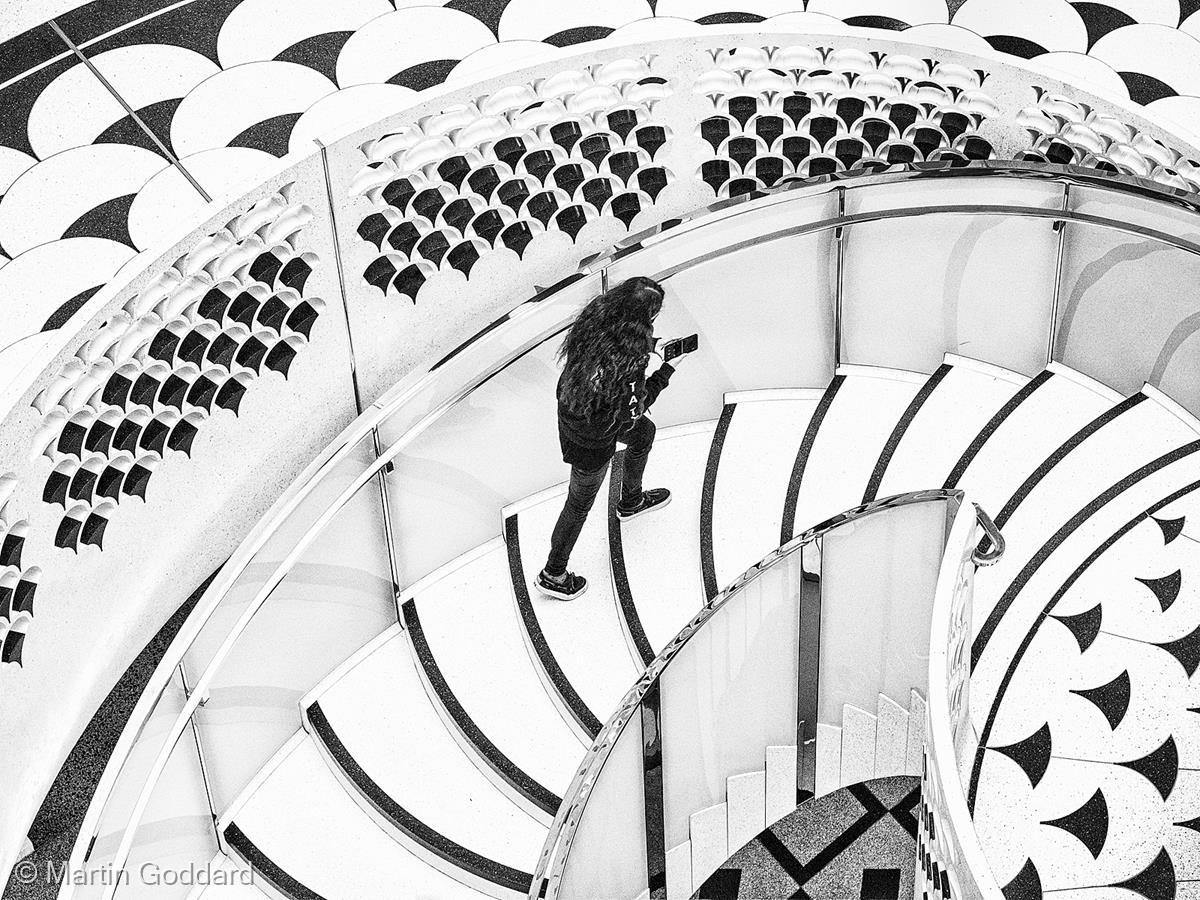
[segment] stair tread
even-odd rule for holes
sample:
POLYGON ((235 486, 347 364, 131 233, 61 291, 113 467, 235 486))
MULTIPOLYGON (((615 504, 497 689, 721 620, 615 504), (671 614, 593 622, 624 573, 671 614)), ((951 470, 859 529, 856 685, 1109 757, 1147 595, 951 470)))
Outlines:
POLYGON ((995 413, 1029 380, 1023 376, 1002 377, 1000 373, 982 371, 965 363, 953 364, 918 410, 902 436, 888 464, 877 492, 878 497, 941 486, 962 454, 995 413))
MULTIPOLYGON (((644 478, 645 487, 667 486, 672 492, 672 501, 666 508, 620 525, 622 558, 634 604, 652 650, 657 655, 699 611, 703 600, 700 560, 699 522, 705 469, 716 422, 707 422, 661 432, 651 453, 644 478), (663 565, 664 560, 682 560, 679 566, 663 565)), ((633 683, 631 678, 623 687, 627 688, 633 683)))
POLYGON ((325 716, 355 762, 395 802, 428 827, 480 856, 521 871, 530 871, 548 831, 494 785, 460 747, 434 709, 421 682, 405 635, 397 631, 316 698, 325 716))
POLYGON ((479 897, 486 896, 422 861, 386 834, 350 795, 322 758, 312 737, 304 736, 241 807, 233 821, 267 857, 294 879, 327 898, 365 898, 389 896, 397 884, 406 884, 414 894, 444 897, 479 897))
POLYGON ((859 505, 877 460, 896 423, 920 388, 920 384, 911 380, 913 373, 896 371, 896 377, 881 377, 875 374, 861 374, 849 366, 847 372, 817 432, 799 487, 793 533, 798 534, 845 510, 859 505))
POLYGON ((551 533, 563 507, 567 487, 565 483, 543 493, 516 512, 516 525, 520 546, 523 573, 533 611, 551 653, 570 684, 597 720, 604 722, 641 671, 625 638, 610 573, 606 508, 610 478, 606 477, 570 558, 569 569, 588 579, 587 592, 569 603, 542 595, 533 584, 548 555, 551 533))
POLYGON ((712 505, 713 564, 719 590, 726 587, 743 572, 779 546, 783 506, 796 455, 811 417, 819 402, 819 394, 813 397, 757 400, 747 398, 736 403, 720 455, 712 505))
POLYGON ((1057 374, 1052 375, 1020 402, 989 436, 955 485, 970 494, 973 500, 991 514, 995 515, 1022 482, 1069 437, 1112 406, 1110 398, 1075 380, 1057 374))
POLYGON ((422 585, 412 594, 426 640, 440 670, 454 695, 483 734, 522 771, 562 798, 587 747, 550 698, 525 645, 512 591, 506 547, 501 539, 494 540, 461 564, 422 585))

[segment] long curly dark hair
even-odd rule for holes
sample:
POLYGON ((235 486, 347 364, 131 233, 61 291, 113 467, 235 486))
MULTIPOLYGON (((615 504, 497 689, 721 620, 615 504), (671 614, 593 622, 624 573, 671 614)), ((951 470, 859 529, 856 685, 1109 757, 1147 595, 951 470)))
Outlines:
POLYGON ((653 321, 661 309, 664 293, 662 286, 649 277, 637 276, 624 281, 598 296, 585 306, 570 328, 559 350, 559 358, 564 361, 564 372, 560 383, 559 400, 571 413, 598 420, 615 412, 625 398, 624 390, 626 383, 639 377, 654 346, 653 321))

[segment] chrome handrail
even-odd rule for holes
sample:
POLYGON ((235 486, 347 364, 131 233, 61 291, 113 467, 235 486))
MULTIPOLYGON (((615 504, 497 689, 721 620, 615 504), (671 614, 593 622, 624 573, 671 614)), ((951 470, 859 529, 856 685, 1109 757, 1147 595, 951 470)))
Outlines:
MULTIPOLYGON (((190 620, 161 664, 172 670, 243 573, 285 519, 299 507, 332 468, 346 459, 361 441, 399 412, 448 363, 475 345, 480 337, 508 321, 518 321, 551 303, 579 278, 571 276, 510 310, 427 370, 412 372, 372 404, 337 437, 329 451, 280 498, 279 507, 267 514, 221 571, 202 600, 205 608, 193 625, 190 620)), ((118 866, 127 858, 136 827, 174 746, 217 670, 266 600, 339 511, 414 439, 449 409, 530 350, 560 333, 566 325, 535 335, 472 379, 393 442, 318 516, 261 586, 196 682, 194 694, 181 709, 139 797, 115 858, 118 866)), ((987 204, 946 204, 929 207, 904 207, 823 220, 754 237, 752 244, 797 235, 814 234, 850 225, 906 217, 942 214, 1004 215, 1077 221, 1132 233, 1200 256, 1200 245, 1167 233, 1113 219, 1050 208, 987 204)), ((992 163, 982 167, 929 168, 856 176, 855 188, 912 179, 1006 174, 1018 178, 1031 176, 1059 182, 1084 181, 1075 167, 992 163)), ((783 186, 777 191, 795 199, 845 187, 848 178, 814 185, 783 186)), ((741 242, 650 275, 659 280, 742 247, 741 242)), ((139 737, 165 686, 165 680, 158 679, 156 695, 143 706, 144 695, 130 722, 141 712, 143 717, 135 729, 139 737)), ((136 742, 136 737, 121 742, 110 763, 119 766, 107 786, 109 791, 136 742)), ((1082 170, 1097 187, 1108 185, 1115 179, 1082 170)), ((583 276, 597 274, 595 257, 579 267, 583 276)), ((699 217, 731 203, 722 200, 695 214, 699 217)), ((1152 183, 1157 193, 1181 192, 1152 183)), ((622 259, 640 250, 633 245, 620 254, 622 259)), ((81 829, 80 839, 85 846, 90 837, 81 829)), ((753 203, 739 200, 750 213, 753 203)), ((1125 191, 1140 186, 1123 184, 1125 191)))
POLYGON ((976 502, 974 506, 978 522, 985 532, 986 536, 973 551, 972 560, 978 567, 985 567, 993 565, 1000 561, 1006 549, 1006 542, 998 527, 991 518, 976 502))
MULTIPOLYGON (((642 701, 680 651, 723 606, 764 573, 833 530, 881 512, 919 503, 946 502, 949 520, 955 515, 964 497, 963 490, 941 488, 894 495, 852 508, 814 526, 772 552, 746 570, 727 587, 705 603, 697 614, 678 633, 649 665, 623 698, 617 709, 604 726, 587 752, 571 783, 555 816, 535 869, 529 892, 529 900, 554 900, 578 825, 596 781, 624 728, 641 707, 642 701)), ((987 515, 975 504, 977 517, 987 515)))

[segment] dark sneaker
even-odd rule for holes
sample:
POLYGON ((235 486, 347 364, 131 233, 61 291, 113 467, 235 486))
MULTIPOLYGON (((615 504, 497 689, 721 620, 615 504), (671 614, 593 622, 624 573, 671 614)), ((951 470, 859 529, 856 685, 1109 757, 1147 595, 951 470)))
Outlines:
POLYGON ((670 491, 664 488, 658 488, 643 491, 639 501, 635 506, 629 507, 625 506, 624 503, 618 504, 616 511, 617 518, 621 521, 627 521, 650 511, 664 507, 669 504, 671 497, 670 491))
POLYGON ((552 578, 544 569, 538 574, 535 585, 541 593, 560 600, 567 601, 575 599, 584 593, 587 588, 587 580, 581 576, 571 572, 566 572, 558 579, 552 578))

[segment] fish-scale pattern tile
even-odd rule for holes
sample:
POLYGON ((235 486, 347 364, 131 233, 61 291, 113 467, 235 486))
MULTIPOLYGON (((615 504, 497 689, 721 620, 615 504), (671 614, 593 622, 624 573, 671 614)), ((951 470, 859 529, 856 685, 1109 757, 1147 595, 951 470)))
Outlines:
POLYGON ((670 129, 655 117, 655 105, 671 93, 670 84, 654 73, 650 58, 629 58, 556 73, 530 84, 514 84, 446 110, 364 145, 366 162, 355 178, 351 193, 364 199, 364 212, 357 226, 358 235, 379 253, 363 270, 363 279, 387 296, 405 296, 415 303, 423 285, 440 272, 455 270, 467 278, 481 255, 506 248, 521 257, 536 236, 553 230, 567 233, 574 242, 583 227, 605 216, 616 218, 628 229, 638 214, 653 207, 659 194, 676 176, 658 161, 662 146, 672 138, 670 129))
POLYGON ((11 473, 0 474, 0 665, 11 663, 21 666, 24 641, 34 615, 34 602, 41 571, 39 567, 26 565, 23 559, 25 543, 29 528, 28 521, 17 519, 9 507, 9 502, 17 484, 17 477, 11 473))
POLYGON ((999 107, 983 87, 988 73, 934 60, 883 53, 803 45, 783 47, 733 47, 712 52, 713 67, 696 79, 693 90, 709 99, 712 112, 700 121, 697 134, 712 147, 712 156, 703 162, 698 174, 721 199, 819 176, 930 161, 964 162, 995 157, 993 146, 979 131, 983 122, 999 114, 999 107))
POLYGON ((106 527, 119 503, 132 496, 146 500, 148 481, 171 451, 190 454, 194 440, 209 417, 224 409, 237 414, 244 394, 258 378, 272 371, 286 377, 296 356, 305 346, 325 303, 305 290, 319 259, 298 249, 298 236, 314 216, 308 206, 290 201, 288 187, 258 202, 199 243, 135 297, 92 338, 33 401, 43 418, 32 449, 49 460, 52 467, 43 487, 42 500, 64 509, 54 544, 77 551, 81 543, 102 548, 106 527))
POLYGON ((1037 103, 1020 109, 1016 122, 1027 131, 1030 146, 1019 155, 1022 159, 1088 167, 1111 173, 1148 178, 1166 186, 1194 193, 1200 191, 1200 163, 1107 113, 1039 88, 1037 103))

